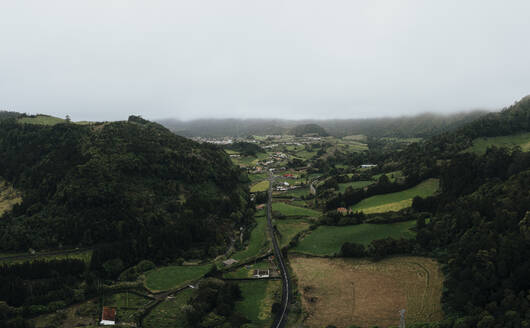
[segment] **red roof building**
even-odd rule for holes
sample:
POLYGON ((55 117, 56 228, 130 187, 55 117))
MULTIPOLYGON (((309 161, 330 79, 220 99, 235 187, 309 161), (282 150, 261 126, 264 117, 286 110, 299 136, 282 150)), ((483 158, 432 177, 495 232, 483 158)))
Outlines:
POLYGON ((101 320, 100 325, 115 325, 116 319, 116 308, 110 307, 103 307, 101 320))

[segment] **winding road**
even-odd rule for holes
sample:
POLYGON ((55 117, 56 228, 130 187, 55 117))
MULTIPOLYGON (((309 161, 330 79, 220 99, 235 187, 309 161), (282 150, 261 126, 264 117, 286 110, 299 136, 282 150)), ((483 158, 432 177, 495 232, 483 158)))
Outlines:
POLYGON ((281 273, 282 281, 282 292, 281 309, 274 320, 272 326, 274 328, 281 328, 285 327, 287 320, 288 308, 290 303, 291 291, 291 287, 289 279, 288 272, 286 268, 281 250, 276 239, 272 223, 272 192, 273 178, 272 173, 269 173, 269 184, 267 208, 267 220, 275 255, 278 262, 281 273))

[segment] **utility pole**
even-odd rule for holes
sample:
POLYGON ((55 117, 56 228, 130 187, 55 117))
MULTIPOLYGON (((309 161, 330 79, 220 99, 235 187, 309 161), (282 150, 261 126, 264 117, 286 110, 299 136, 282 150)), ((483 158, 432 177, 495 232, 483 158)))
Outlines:
POLYGON ((404 316, 406 311, 404 310, 406 309, 403 309, 399 311, 400 315, 400 321, 399 328, 406 328, 405 325, 405 318, 404 316))

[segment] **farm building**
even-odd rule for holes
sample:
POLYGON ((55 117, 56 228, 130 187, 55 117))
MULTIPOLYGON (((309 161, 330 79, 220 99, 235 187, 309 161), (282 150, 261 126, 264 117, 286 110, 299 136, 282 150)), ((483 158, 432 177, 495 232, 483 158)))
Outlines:
POLYGON ((359 167, 364 168, 372 168, 377 166, 377 164, 363 164, 359 167))
POLYGON ((115 325, 116 319, 116 308, 110 307, 103 307, 102 311, 101 322, 100 320, 100 325, 115 325))
POLYGON ((269 278, 270 274, 270 270, 268 269, 264 270, 260 269, 255 269, 253 272, 253 276, 257 278, 269 278))
POLYGON ((225 266, 229 266, 233 264, 238 263, 238 261, 232 258, 231 258, 229 259, 228 259, 222 262, 225 266))

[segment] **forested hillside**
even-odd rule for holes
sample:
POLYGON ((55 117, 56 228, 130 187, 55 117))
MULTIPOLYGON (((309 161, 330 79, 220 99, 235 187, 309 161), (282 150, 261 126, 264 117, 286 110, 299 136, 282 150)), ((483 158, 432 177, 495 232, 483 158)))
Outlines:
POLYGON ((23 193, 23 202, 16 206, 0 220, 0 247, 4 250, 20 250, 50 248, 61 246, 90 246, 103 243, 120 243, 130 250, 131 262, 143 257, 161 261, 168 256, 184 256, 187 251, 194 249, 198 252, 195 256, 209 255, 214 256, 223 251, 233 224, 242 224, 247 218, 248 192, 242 184, 239 169, 232 165, 225 153, 215 146, 197 143, 175 135, 161 126, 136 117, 130 117, 128 122, 103 123, 92 125, 60 124, 52 126, 21 124, 13 120, 5 120, 0 123, 0 175, 23 193))

